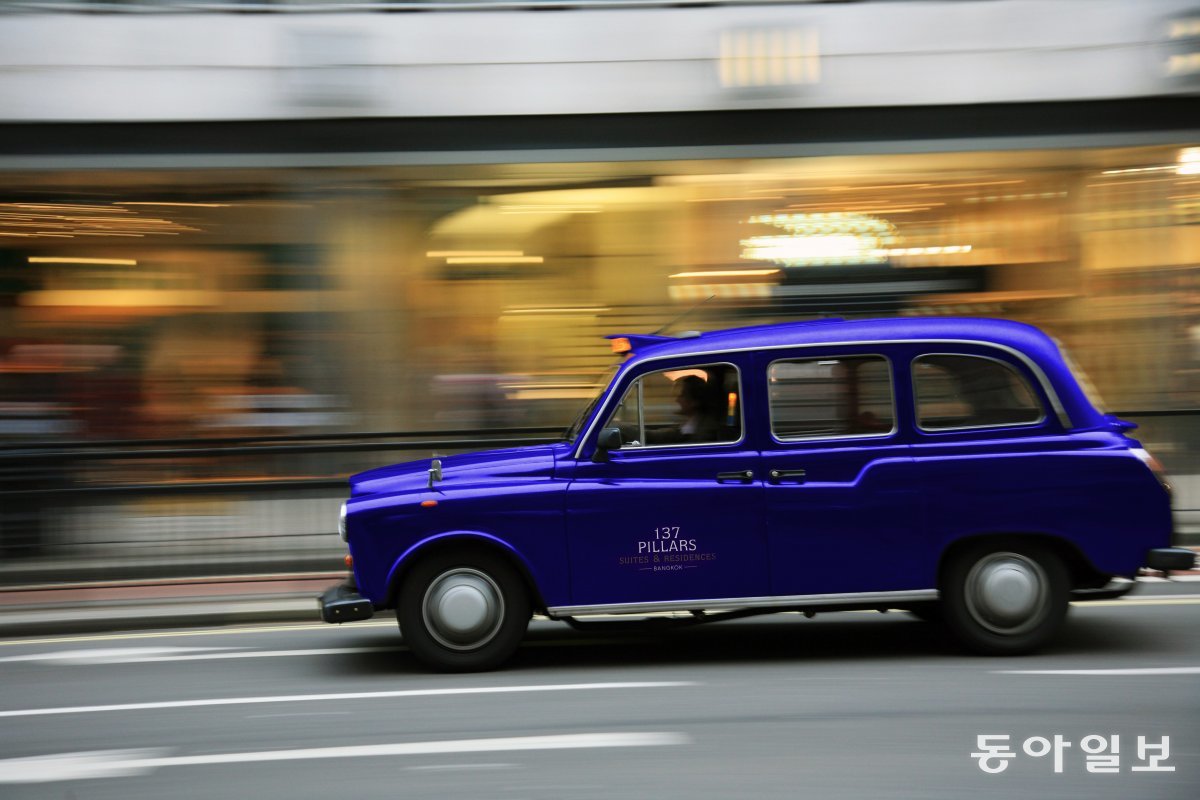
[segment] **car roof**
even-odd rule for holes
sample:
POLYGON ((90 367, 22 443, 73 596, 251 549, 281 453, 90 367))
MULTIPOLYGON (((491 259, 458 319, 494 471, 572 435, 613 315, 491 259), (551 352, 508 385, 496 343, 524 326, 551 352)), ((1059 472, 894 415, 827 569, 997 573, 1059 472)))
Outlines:
POLYGON ((1091 428, 1104 424, 1102 416, 1091 404, 1066 365, 1054 340, 1034 326, 1010 320, 987 318, 941 317, 900 317, 881 319, 848 320, 829 318, 742 327, 702 333, 689 332, 678 337, 640 334, 615 334, 609 337, 629 339, 631 354, 626 366, 667 357, 786 347, 790 345, 883 343, 913 341, 978 343, 1013 350, 1032 360, 1032 367, 1044 375, 1075 427, 1091 428))
POLYGON ((690 332, 677 337, 639 334, 615 334, 609 337, 629 339, 634 354, 637 358, 710 352, 716 350, 738 350, 825 343, 885 342, 915 340, 964 340, 1005 345, 1023 350, 1053 343, 1037 328, 1018 322, 989 318, 903 317, 886 319, 847 320, 831 318, 741 327, 702 333, 690 332))

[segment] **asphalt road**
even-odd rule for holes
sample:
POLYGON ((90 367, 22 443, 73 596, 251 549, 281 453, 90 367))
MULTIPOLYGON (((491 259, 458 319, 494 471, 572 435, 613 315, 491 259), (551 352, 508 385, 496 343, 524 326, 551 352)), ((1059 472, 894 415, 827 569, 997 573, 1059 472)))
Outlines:
POLYGON ((359 798, 410 797, 566 800, 577 798, 1038 798, 1192 799, 1200 796, 1200 594, 1195 583, 1153 587, 1139 598, 1073 607, 1066 631, 1047 653, 1017 659, 967 657, 932 626, 899 613, 845 613, 820 616, 779 615, 652 634, 576 632, 561 624, 538 621, 509 669, 484 675, 425 674, 405 651, 391 619, 335 627, 320 624, 0 641, 0 798, 359 798), (1119 737, 1116 772, 1089 772, 1082 747, 1086 736, 1119 737), (973 757, 981 734, 1009 736, 1004 771, 989 775, 973 757), (1175 771, 1148 771, 1151 752, 1139 753, 1138 736, 1154 747, 1169 736, 1169 755, 1158 763, 1175 771), (1058 769, 1053 751, 1055 736, 1064 737, 1058 769))

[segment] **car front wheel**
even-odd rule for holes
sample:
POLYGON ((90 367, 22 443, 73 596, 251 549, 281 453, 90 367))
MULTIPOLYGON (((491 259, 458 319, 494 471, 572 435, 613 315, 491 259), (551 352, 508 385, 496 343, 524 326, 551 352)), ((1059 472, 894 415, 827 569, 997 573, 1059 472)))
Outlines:
POLYGON ((953 634, 972 651, 989 655, 1013 655, 1031 652, 1047 643, 1058 630, 1066 616, 1069 590, 1065 567, 1055 555, 1038 546, 1021 543, 1012 543, 1005 545, 976 547, 957 558, 949 565, 942 590, 942 609, 944 621, 953 634))
POLYGON ((481 671, 498 667, 512 655, 523 637, 531 615, 528 593, 519 574, 501 558, 485 553, 464 555, 438 554, 419 562, 404 579, 397 608, 397 619, 406 643, 417 658, 428 666, 441 671, 481 671))

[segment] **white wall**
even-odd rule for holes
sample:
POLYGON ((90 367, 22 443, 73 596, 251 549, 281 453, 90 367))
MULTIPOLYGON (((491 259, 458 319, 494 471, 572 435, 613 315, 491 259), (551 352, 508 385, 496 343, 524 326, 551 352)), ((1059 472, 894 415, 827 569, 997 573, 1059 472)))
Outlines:
POLYGON ((675 8, 455 11, 410 13, 142 14, 41 14, 0 16, 0 121, 264 120, 327 117, 390 117, 623 112, 945 104, 1119 98, 1182 93, 1190 89, 1167 74, 1169 19, 1197 7, 1196 0, 966 0, 959 2, 887 2, 675 8))

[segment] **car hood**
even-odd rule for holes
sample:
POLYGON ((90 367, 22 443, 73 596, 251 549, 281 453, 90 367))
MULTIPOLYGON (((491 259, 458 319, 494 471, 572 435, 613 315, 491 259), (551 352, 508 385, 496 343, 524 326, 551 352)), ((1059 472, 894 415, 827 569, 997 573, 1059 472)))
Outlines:
MULTIPOLYGON (((486 451, 475 453, 440 457, 442 465, 442 480, 435 485, 442 491, 487 482, 497 482, 536 479, 549 479, 553 477, 556 459, 569 452, 570 444, 557 443, 486 451)), ((433 459, 424 459, 373 469, 351 476, 350 480, 352 496, 424 489, 429 483, 429 470, 433 459)))

